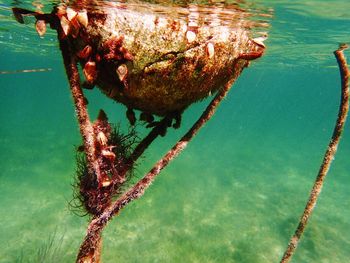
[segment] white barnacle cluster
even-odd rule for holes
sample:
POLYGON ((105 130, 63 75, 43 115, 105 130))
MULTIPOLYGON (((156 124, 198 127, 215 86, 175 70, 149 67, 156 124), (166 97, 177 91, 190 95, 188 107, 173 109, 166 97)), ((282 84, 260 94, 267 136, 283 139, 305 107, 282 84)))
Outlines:
POLYGON ((76 10, 71 7, 68 7, 64 4, 62 4, 57 7, 57 11, 56 15, 57 15, 60 21, 60 24, 64 35, 61 37, 67 37, 65 36, 71 35, 75 38, 77 38, 81 27, 87 28, 88 24, 88 16, 87 11, 86 9, 76 10))

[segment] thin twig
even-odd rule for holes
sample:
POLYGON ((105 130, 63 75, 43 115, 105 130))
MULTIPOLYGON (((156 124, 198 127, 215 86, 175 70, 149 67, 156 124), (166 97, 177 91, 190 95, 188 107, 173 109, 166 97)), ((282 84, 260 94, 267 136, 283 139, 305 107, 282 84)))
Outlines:
MULTIPOLYGON (((64 40, 60 40, 60 46, 68 79, 70 84, 70 87, 75 106, 75 108, 78 119, 80 131, 83 139, 85 152, 87 161, 88 171, 90 175, 96 174, 98 183, 100 183, 99 177, 101 173, 100 172, 100 166, 98 162, 96 157, 95 140, 94 130, 87 111, 87 107, 85 98, 82 90, 80 84, 80 79, 75 56, 71 52, 69 44, 64 40)), ((95 237, 95 247, 93 253, 89 253, 89 258, 94 259, 91 261, 96 263, 100 262, 100 258, 102 239, 100 235, 95 237)))
POLYGON ((314 184, 308 201, 304 210, 303 214, 300 219, 299 224, 294 234, 291 239, 289 244, 280 262, 283 263, 287 263, 291 258, 305 229, 311 214, 316 204, 317 200, 322 188, 324 180, 329 170, 331 164, 336 152, 341 135, 346 119, 349 107, 349 87, 348 85, 349 71, 343 51, 348 46, 342 45, 334 53, 338 63, 340 72, 341 80, 341 100, 339 109, 338 116, 331 140, 330 141, 317 177, 314 184))
POLYGON ((202 126, 211 118, 220 102, 221 102, 228 92, 237 76, 236 76, 226 84, 217 94, 197 121, 183 137, 167 152, 161 160, 157 162, 151 170, 137 183, 110 206, 100 215, 96 218, 92 220, 88 228, 88 232, 80 248, 77 260, 78 263, 82 263, 82 259, 86 258, 87 252, 92 253, 91 249, 95 248, 97 244, 95 243, 101 235, 102 230, 109 220, 130 202, 141 197, 162 169, 182 151, 186 147, 188 143, 197 133, 202 126))
POLYGON ((82 90, 80 84, 80 79, 76 59, 71 53, 69 45, 66 40, 60 40, 60 47, 61 49, 65 67, 69 82, 71 91, 75 106, 75 108, 78 119, 80 131, 83 139, 87 162, 88 169, 90 174, 94 174, 94 173, 98 176, 100 173, 100 167, 96 159, 95 141, 94 130, 88 115, 86 101, 82 90))

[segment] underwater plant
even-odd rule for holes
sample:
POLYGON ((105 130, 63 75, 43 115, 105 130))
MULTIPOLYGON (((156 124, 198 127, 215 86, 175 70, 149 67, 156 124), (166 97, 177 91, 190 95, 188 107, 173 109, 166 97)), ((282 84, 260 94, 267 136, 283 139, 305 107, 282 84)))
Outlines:
POLYGON ((65 236, 64 234, 60 235, 58 233, 57 228, 56 228, 53 233, 51 233, 37 249, 33 254, 33 256, 29 258, 25 257, 24 254, 23 250, 17 255, 16 256, 15 262, 18 263, 31 262, 44 263, 48 262, 53 263, 57 263, 62 262, 63 254, 64 256, 64 251, 63 244, 65 236))

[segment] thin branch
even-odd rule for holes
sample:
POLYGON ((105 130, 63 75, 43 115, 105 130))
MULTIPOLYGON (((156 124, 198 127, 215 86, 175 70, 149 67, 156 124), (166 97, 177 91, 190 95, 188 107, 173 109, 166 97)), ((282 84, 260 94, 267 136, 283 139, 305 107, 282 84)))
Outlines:
MULTIPOLYGON (((90 175, 96 174, 98 183, 100 184, 100 166, 98 162, 96 157, 95 140, 94 130, 87 111, 87 107, 85 98, 82 90, 80 84, 80 79, 75 56, 71 52, 69 44, 66 40, 61 40, 59 41, 62 54, 67 75, 70 85, 70 87, 75 106, 75 108, 79 124, 80 132, 83 138, 84 146, 87 162, 88 171, 90 175)), ((95 237, 95 247, 92 253, 89 253, 89 258, 93 260, 92 262, 99 263, 101 250, 102 239, 100 235, 95 237)))
POLYGON ((71 51, 69 45, 66 40, 61 40, 59 41, 62 54, 66 71, 70 86, 71 91, 75 106, 75 109, 78 119, 80 131, 83 139, 89 173, 99 175, 100 173, 100 167, 96 159, 95 141, 94 130, 88 115, 86 101, 82 90, 80 84, 80 79, 75 56, 73 56, 71 51))
POLYGON ((299 224, 294 234, 291 239, 289 244, 280 262, 283 263, 287 263, 291 258, 305 229, 311 214, 315 206, 323 185, 324 180, 328 172, 335 155, 341 135, 346 119, 349 107, 349 87, 348 85, 349 71, 343 51, 348 46, 342 45, 334 53, 338 63, 340 72, 341 80, 341 100, 339 109, 338 116, 331 140, 330 141, 327 149, 321 166, 310 195, 302 216, 301 216, 299 224))
POLYGON ((87 257, 87 253, 93 253, 92 249, 98 245, 95 242, 99 240, 102 230, 109 220, 130 202, 141 197, 162 169, 182 151, 186 147, 188 143, 197 133, 202 126, 211 118, 220 102, 221 102, 228 92, 237 76, 236 76, 231 80, 221 89, 210 103, 197 121, 183 137, 164 155, 162 159, 158 161, 150 171, 137 183, 110 206, 100 215, 96 218, 92 220, 88 228, 87 234, 80 248, 77 260, 78 263, 84 262, 83 259, 87 257))

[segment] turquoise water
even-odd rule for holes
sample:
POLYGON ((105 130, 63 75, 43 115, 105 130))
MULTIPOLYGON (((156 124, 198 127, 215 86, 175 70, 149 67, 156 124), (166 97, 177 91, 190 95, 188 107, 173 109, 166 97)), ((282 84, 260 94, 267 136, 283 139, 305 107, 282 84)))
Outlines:
MULTIPOLYGON (((333 52, 340 42, 350 42, 350 4, 346 1, 316 1, 257 1, 262 5, 274 9, 266 54, 244 71, 212 119, 199 133, 180 156, 163 171, 141 199, 130 204, 108 226, 104 232, 103 262, 278 262, 300 217, 332 132, 338 109, 340 90, 339 74, 333 52)), ((74 147, 81 144, 73 106, 54 33, 50 31, 43 40, 37 37, 32 25, 17 25, 10 15, 9 8, 13 3, 0 1, 0 71, 34 68, 52 68, 47 72, 0 75, 0 158, 0 262, 73 262, 87 225, 87 218, 78 217, 69 210, 68 203, 72 197, 72 187, 75 165, 74 147)), ((348 121, 337 153, 316 208, 292 262, 348 262, 350 255, 350 178, 350 123, 348 121)), ((194 105, 184 114, 182 128, 158 140, 148 151, 137 169, 139 176, 146 172, 186 130, 206 105, 207 101, 194 105)), ((88 93, 91 115, 95 117, 102 106, 114 122, 121 120, 125 126, 125 110, 122 106, 110 101, 96 89, 88 93)))

